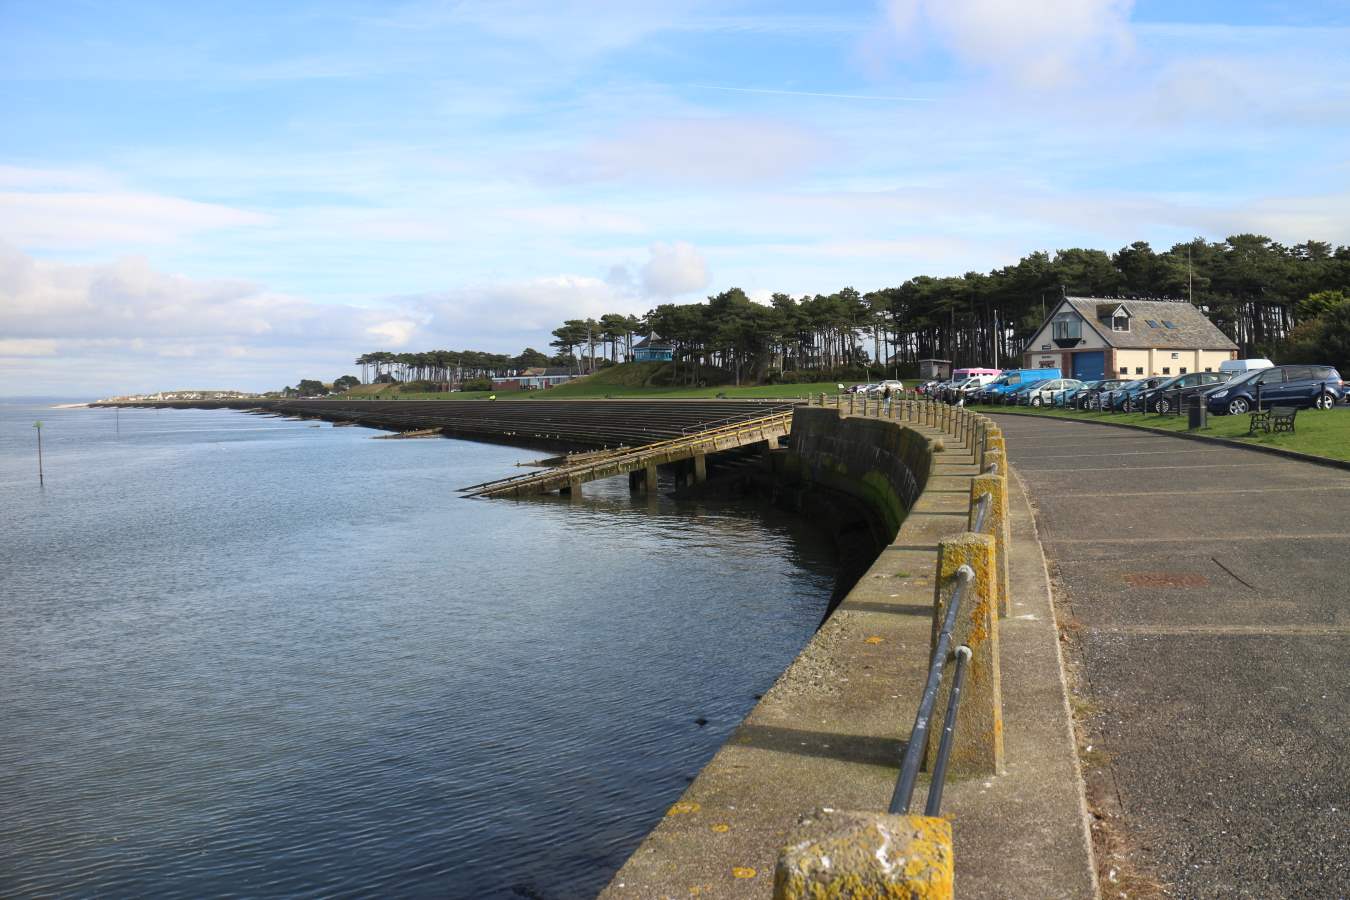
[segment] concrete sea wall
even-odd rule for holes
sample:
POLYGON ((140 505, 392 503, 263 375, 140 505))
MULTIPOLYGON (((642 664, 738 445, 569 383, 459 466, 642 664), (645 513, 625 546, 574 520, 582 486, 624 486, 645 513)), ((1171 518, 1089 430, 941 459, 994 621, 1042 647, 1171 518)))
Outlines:
POLYGON ((795 410, 790 446, 783 463, 783 474, 808 486, 817 486, 849 496, 865 504, 885 529, 884 542, 892 540, 926 486, 932 469, 935 445, 931 438, 899 423, 882 419, 841 417, 838 410, 806 407, 795 410))
MULTIPOLYGON (((799 840, 801 823, 837 811, 882 811, 888 808, 933 651, 935 610, 949 597, 952 577, 940 552, 971 539, 993 550, 993 534, 968 535, 973 499, 991 477, 982 471, 1002 450, 988 447, 989 422, 962 410, 910 402, 887 409, 797 408, 789 448, 772 456, 780 499, 795 499, 809 516, 811 496, 845 498, 841 506, 864 508, 884 540, 879 553, 795 659, 613 878, 601 897, 772 897, 780 849, 799 840)), ((1097 894, 1049 582, 1028 502, 1010 472, 1010 609, 1002 619, 992 611, 996 573, 987 557, 966 622, 986 627, 982 638, 957 637, 983 654, 972 667, 1002 660, 1002 717, 992 729, 959 728, 958 753, 985 745, 986 731, 1005 752, 989 771, 959 773, 947 779, 940 815, 950 823, 954 862, 937 890, 903 896, 951 896, 953 872, 958 896, 1091 898, 1097 894)), ((974 673, 968 683, 972 701, 985 696, 974 673)))
POLYGON ((774 466, 781 492, 841 497, 868 510, 883 549, 803 650, 617 874, 602 897, 710 896, 763 897, 771 892, 775 859, 802 816, 820 807, 853 809, 884 808, 894 783, 904 733, 915 709, 927 662, 938 540, 949 531, 964 529, 969 479, 977 472, 972 454, 946 456, 938 429, 893 420, 843 415, 839 409, 797 408, 789 448, 779 454, 774 466), (964 478, 965 488, 953 482, 936 502, 924 498, 927 486, 964 478))

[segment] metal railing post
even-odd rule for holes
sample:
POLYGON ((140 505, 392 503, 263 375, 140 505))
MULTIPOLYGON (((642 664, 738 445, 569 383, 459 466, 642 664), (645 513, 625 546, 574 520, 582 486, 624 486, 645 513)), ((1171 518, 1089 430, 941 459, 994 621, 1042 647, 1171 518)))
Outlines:
MULTIPOLYGON (((966 645, 971 652, 969 681, 957 711, 957 727, 962 739, 953 749, 949 768, 954 774, 985 775, 1002 773, 1004 757, 999 646, 999 618, 994 604, 997 590, 996 545, 993 535, 968 532, 940 542, 933 625, 946 620, 953 606, 961 605, 947 647, 966 645), (964 596, 958 598, 950 588, 952 577, 963 565, 970 568, 974 576, 964 596)), ((944 710, 940 719, 930 720, 924 736, 924 758, 935 765, 939 740, 946 723, 944 710)), ((954 663, 947 649, 942 647, 941 662, 944 668, 954 663)), ((946 678, 939 681, 939 694, 951 687, 946 678)), ((934 656, 939 656, 937 634, 933 642, 934 656)))
MULTIPOLYGON (((951 640, 962 598, 969 585, 976 580, 975 570, 966 564, 951 572, 949 579, 951 591, 950 602, 941 616, 934 651, 931 656, 929 670, 914 724, 903 756, 899 775, 888 811, 892 814, 908 813, 926 745, 926 739, 940 683, 942 670, 951 640)), ((943 590, 943 580, 939 579, 939 591, 943 590)))

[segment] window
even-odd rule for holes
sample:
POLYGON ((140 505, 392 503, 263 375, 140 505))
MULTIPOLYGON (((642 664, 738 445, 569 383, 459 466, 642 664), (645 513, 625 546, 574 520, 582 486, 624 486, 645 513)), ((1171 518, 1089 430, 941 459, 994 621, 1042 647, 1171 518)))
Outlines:
POLYGON ((1182 367, 1178 370, 1181 374, 1185 374, 1189 371, 1187 367, 1182 367))
POLYGON ((1128 316, 1122 315, 1115 315, 1112 320, 1112 330, 1115 332, 1128 332, 1130 328, 1128 316))
POLYGON ((1167 320, 1163 320, 1162 325, 1167 329, 1171 329, 1175 330, 1176 326, 1172 322, 1167 320))
POLYGON ((1128 367, 1122 365, 1119 369, 1119 374, 1124 375, 1128 374, 1128 367))
POLYGON ((1148 319, 1150 320, 1146 320, 1146 324, 1153 329, 1158 327, 1158 322, 1154 320, 1148 319))
POLYGON ((1170 375, 1170 367, 1163 367, 1162 372, 1162 374, 1166 375, 1170 375))
POLYGON ((1257 383, 1262 384, 1279 384, 1284 382, 1284 370, 1276 368, 1268 370, 1257 379, 1257 383))
POLYGON ((1212 367, 1206 367, 1205 370, 1207 372, 1212 372, 1212 367))
POLYGON ((1082 335, 1082 321, 1077 315, 1070 313, 1062 313, 1054 318, 1052 325, 1052 336, 1055 341, 1078 341, 1082 335))
POLYGON ((1172 352, 1171 355, 1171 359, 1175 359, 1173 360, 1179 359, 1179 353, 1177 352, 1172 352))
POLYGON ((1138 365, 1135 369, 1135 374, 1139 375, 1143 375, 1143 367, 1138 365))

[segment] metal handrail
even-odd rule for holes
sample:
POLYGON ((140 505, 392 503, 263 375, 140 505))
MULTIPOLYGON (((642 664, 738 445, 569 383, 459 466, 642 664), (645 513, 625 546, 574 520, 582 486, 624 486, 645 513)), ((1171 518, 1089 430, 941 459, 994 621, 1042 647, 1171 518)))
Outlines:
POLYGON ((949 603, 931 660, 925 687, 905 751, 898 779, 888 810, 889 814, 908 814, 920 764, 922 760, 932 713, 941 680, 943 664, 946 660, 957 615, 966 589, 975 579, 974 570, 968 565, 962 565, 953 576, 959 579, 949 603))
POLYGON ((768 406, 764 415, 754 416, 748 418, 744 417, 730 416, 723 419, 692 426, 686 426, 680 430, 682 435, 689 435, 691 431, 700 432, 722 427, 725 422, 728 427, 736 424, 761 420, 794 408, 796 403, 768 406))
POLYGON ((986 519, 991 505, 992 497, 991 493, 983 493, 977 501, 977 510, 972 529, 974 533, 978 534, 983 532, 986 519))
POLYGON ((948 762, 954 737, 957 715, 968 662, 973 654, 969 646, 963 645, 956 649, 955 669, 944 720, 944 726, 933 768, 924 814, 931 817, 939 815, 948 762))

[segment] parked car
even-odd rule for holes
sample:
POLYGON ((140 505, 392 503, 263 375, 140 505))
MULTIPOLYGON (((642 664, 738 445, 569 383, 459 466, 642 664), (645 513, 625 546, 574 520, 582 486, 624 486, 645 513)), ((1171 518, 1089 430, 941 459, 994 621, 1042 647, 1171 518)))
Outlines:
POLYGON ((1168 376, 1152 376, 1145 378, 1137 379, 1130 381, 1106 395, 1103 395, 1101 409, 1120 410, 1127 412, 1135 411, 1140 407, 1142 395, 1164 381, 1168 379, 1168 376))
POLYGON ((1000 402, 1006 405, 1028 405, 1031 392, 1039 387, 1045 381, 1021 384, 1016 386, 1012 389, 1003 393, 1000 402))
POLYGON ((1002 402, 1004 395, 1027 385, 1047 380, 1061 378, 1062 374, 1058 368, 1048 368, 1044 369, 1029 369, 1005 370, 1002 375, 984 388, 980 396, 981 402, 1002 402))
POLYGON ((1063 398, 1058 395, 1070 390, 1076 390, 1083 385, 1082 381, 1075 379, 1052 379, 1034 385, 1028 393, 1028 404, 1034 407, 1049 405, 1063 404, 1063 398))
POLYGON ((1177 410, 1178 406, 1184 406, 1189 399, 1229 380, 1229 373, 1195 372, 1170 378, 1145 393, 1140 402, 1146 410, 1161 414, 1177 410))
POLYGON ((885 393, 888 386, 893 395, 904 391, 904 386, 902 382, 897 380, 888 380, 869 386, 868 393, 880 395, 885 393))
POLYGON ((1085 410, 1096 409, 1100 407, 1100 397, 1126 384, 1126 380, 1116 379, 1102 379, 1088 382, 1077 392, 1072 397, 1073 405, 1085 410))
POLYGON ((1258 407, 1258 391, 1260 408, 1268 408, 1272 406, 1313 407, 1330 410, 1344 396, 1346 389, 1339 372, 1331 366, 1313 365, 1286 365, 1253 371, 1204 393, 1206 404, 1210 412, 1216 414, 1242 414, 1258 407))

